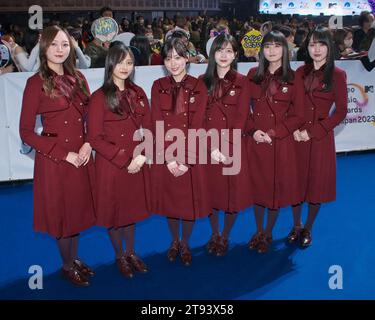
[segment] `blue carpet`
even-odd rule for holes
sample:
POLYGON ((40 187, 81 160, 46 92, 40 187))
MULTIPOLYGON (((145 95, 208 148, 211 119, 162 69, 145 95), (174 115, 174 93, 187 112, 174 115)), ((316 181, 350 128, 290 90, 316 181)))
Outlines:
POLYGON ((337 201, 323 206, 316 222, 313 235, 314 244, 306 250, 301 250, 294 246, 285 246, 284 239, 293 223, 290 207, 282 210, 274 232, 274 245, 269 253, 261 255, 248 251, 245 245, 255 229, 252 209, 241 213, 234 227, 231 239, 231 249, 227 256, 218 258, 207 254, 204 247, 209 237, 210 227, 207 219, 197 222, 191 241, 194 256, 193 265, 189 268, 182 266, 179 260, 175 263, 169 263, 166 258, 166 252, 170 239, 165 219, 155 216, 137 226, 136 249, 151 269, 150 273, 138 275, 132 280, 123 279, 113 263, 113 251, 105 229, 93 228, 83 233, 80 242, 80 256, 97 270, 89 288, 74 288, 59 277, 60 260, 55 241, 46 235, 34 233, 32 229, 32 184, 28 183, 14 186, 0 185, 0 248, 1 252, 0 275, 0 299, 371 299, 375 298, 375 280, 373 269, 375 262, 374 246, 375 242, 374 227, 375 173, 374 169, 375 153, 368 154, 338 155, 337 201), (43 290, 31 290, 28 285, 29 269, 33 265, 39 265, 44 269, 43 290), (329 267, 337 264, 343 269, 343 290, 333 290, 329 288, 329 267))

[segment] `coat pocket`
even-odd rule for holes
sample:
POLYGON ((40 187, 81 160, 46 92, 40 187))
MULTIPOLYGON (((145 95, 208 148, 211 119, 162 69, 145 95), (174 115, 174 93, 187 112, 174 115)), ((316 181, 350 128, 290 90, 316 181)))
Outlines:
POLYGON ((334 101, 334 94, 331 89, 331 91, 327 92, 319 91, 315 91, 312 93, 315 98, 321 99, 325 100, 334 101))
POLYGON ((126 113, 125 113, 122 115, 120 115, 108 110, 104 115, 104 119, 103 119, 105 122, 118 121, 126 120, 128 118, 128 114, 126 113))

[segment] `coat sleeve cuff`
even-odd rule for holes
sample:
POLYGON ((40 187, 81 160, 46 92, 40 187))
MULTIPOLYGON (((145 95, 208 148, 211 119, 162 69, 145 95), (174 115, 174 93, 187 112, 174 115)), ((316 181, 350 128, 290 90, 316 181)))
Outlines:
POLYGON ((60 145, 56 143, 49 153, 48 156, 54 161, 58 163, 66 159, 67 156, 69 152, 65 148, 60 145))

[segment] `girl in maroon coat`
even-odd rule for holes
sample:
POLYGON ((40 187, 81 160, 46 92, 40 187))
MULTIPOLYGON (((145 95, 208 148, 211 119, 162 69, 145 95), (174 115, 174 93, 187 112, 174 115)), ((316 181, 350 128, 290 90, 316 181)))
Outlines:
POLYGON ((296 141, 298 166, 301 184, 302 200, 308 202, 309 206, 307 221, 302 228, 301 215, 302 204, 293 207, 294 227, 288 235, 289 242, 295 242, 299 240, 302 247, 308 247, 312 241, 311 232, 313 224, 320 208, 321 203, 335 200, 336 194, 336 155, 333 129, 345 119, 347 112, 347 95, 346 72, 334 66, 334 49, 330 31, 323 27, 316 27, 308 36, 306 42, 306 49, 307 55, 306 64, 297 70, 297 74, 302 77, 305 91, 305 124, 293 133, 296 141), (329 114, 333 103, 335 103, 335 111, 329 114))
POLYGON ((88 276, 95 273, 77 257, 78 240, 80 232, 94 225, 95 219, 92 190, 93 173, 93 163, 91 159, 91 145, 86 141, 85 126, 89 89, 84 76, 75 69, 75 57, 72 43, 68 34, 61 28, 54 26, 44 29, 40 42, 40 56, 41 64, 39 72, 28 79, 24 93, 20 123, 20 135, 22 140, 36 150, 34 170, 34 227, 36 231, 47 232, 56 239, 63 262, 62 275, 74 284, 81 286, 89 285, 88 276), (41 115, 43 131, 40 136, 34 131, 37 114, 41 115))
POLYGON ((142 272, 147 272, 147 268, 143 261, 134 254, 135 223, 148 217, 149 205, 148 201, 149 193, 148 189, 149 185, 147 168, 145 164, 146 158, 141 152, 142 128, 149 127, 151 118, 148 101, 143 89, 134 84, 131 80, 134 70, 134 57, 130 49, 120 42, 116 42, 111 45, 106 58, 104 85, 91 96, 88 128, 89 140, 96 153, 95 159, 97 183, 97 224, 108 228, 109 235, 115 252, 117 266, 123 275, 129 278, 133 277, 133 271, 142 272), (123 250, 123 243, 125 239, 126 251, 123 250))
POLYGON ((210 222, 212 230, 212 235, 207 245, 207 250, 214 253, 218 256, 224 255, 228 249, 228 238, 238 212, 252 206, 252 198, 248 167, 247 149, 242 147, 243 141, 242 136, 250 110, 250 97, 249 82, 246 77, 236 72, 236 61, 238 54, 238 44, 232 36, 227 34, 220 34, 214 41, 211 48, 207 70, 203 77, 209 92, 209 99, 206 114, 206 129, 209 133, 215 131, 219 137, 224 137, 219 141, 210 140, 209 152, 214 162, 207 166, 208 183, 214 212, 210 217, 210 222), (223 169, 229 166, 229 157, 235 157, 240 166, 239 170, 230 174, 224 174, 223 169), (219 223, 219 210, 225 211, 224 228, 220 235, 219 223), (232 129, 239 129, 240 135, 235 142, 232 129), (223 134, 226 130, 230 130, 229 135, 230 142, 223 134), (239 146, 240 156, 238 153, 233 144, 239 146), (227 150, 224 149, 227 143, 227 150))
POLYGON ((249 122, 249 129, 253 138, 249 140, 250 153, 249 160, 251 164, 251 178, 253 182, 257 231, 248 244, 250 249, 257 249, 259 253, 266 252, 272 241, 272 231, 278 216, 279 208, 297 204, 300 200, 300 188, 298 184, 297 169, 297 164, 293 132, 300 127, 304 120, 303 111, 304 98, 302 81, 294 73, 290 68, 287 42, 283 34, 277 31, 271 31, 264 36, 259 55, 259 66, 250 70, 248 76, 250 81, 252 104, 252 116, 249 122), (268 217, 265 231, 263 228, 264 212, 268 207, 268 217))
POLYGON ((173 240, 167 254, 168 258, 173 261, 180 255, 183 263, 188 266, 192 261, 192 257, 188 243, 195 219, 208 216, 211 210, 208 195, 204 167, 198 163, 198 149, 192 147, 192 142, 197 143, 196 138, 188 142, 188 129, 203 129, 205 110, 207 102, 207 91, 204 82, 186 74, 186 65, 189 59, 187 48, 181 39, 171 38, 163 45, 162 54, 165 66, 170 75, 155 81, 152 88, 152 106, 151 110, 156 138, 156 163, 152 171, 153 177, 153 211, 160 214, 167 216, 168 223, 173 240), (171 148, 177 144, 178 149, 177 158, 171 148), (166 128, 166 136, 157 132, 163 131, 162 125, 166 128), (180 238, 180 223, 182 219, 182 238, 180 238))

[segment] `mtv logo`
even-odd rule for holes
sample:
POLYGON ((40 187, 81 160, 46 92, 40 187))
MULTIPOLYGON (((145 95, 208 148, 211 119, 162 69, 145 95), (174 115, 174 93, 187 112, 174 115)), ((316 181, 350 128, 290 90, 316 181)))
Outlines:
POLYGON ((368 93, 374 93, 374 86, 372 85, 368 86, 365 86, 365 92, 368 93))

